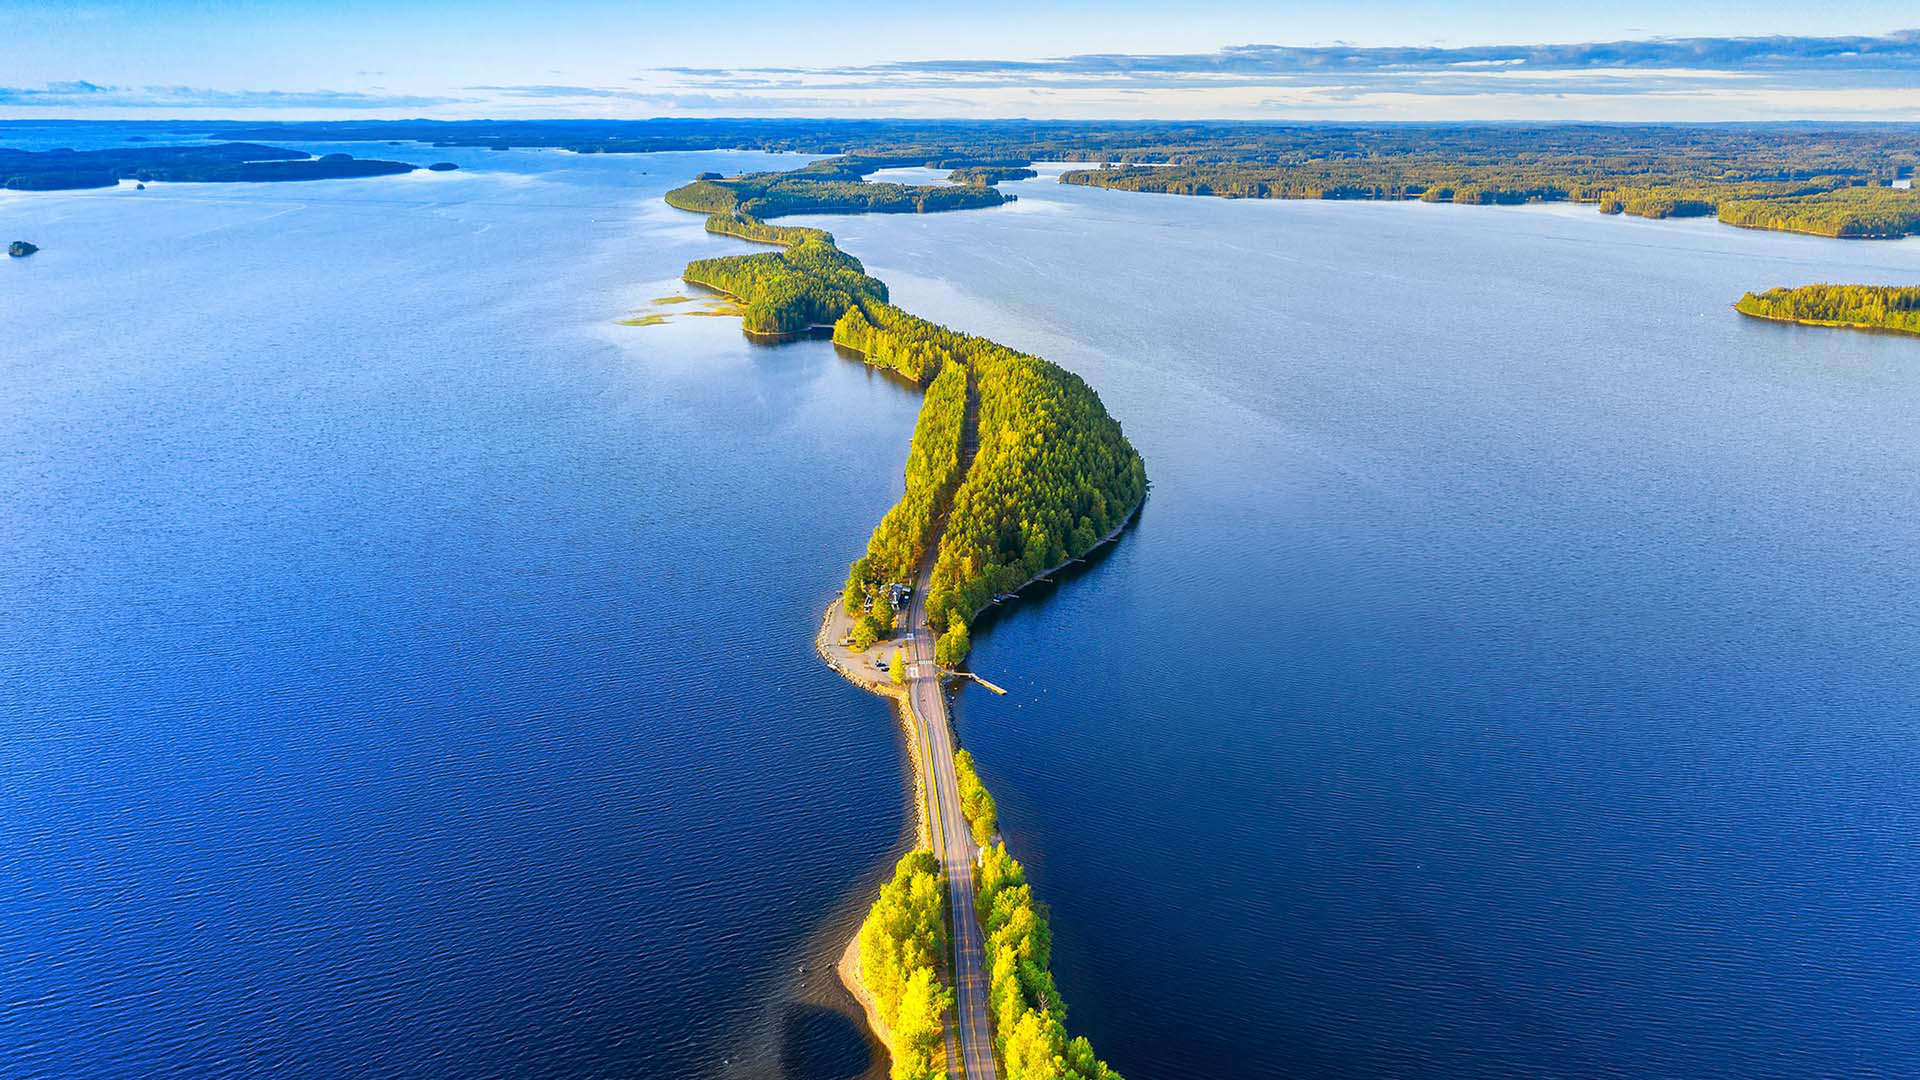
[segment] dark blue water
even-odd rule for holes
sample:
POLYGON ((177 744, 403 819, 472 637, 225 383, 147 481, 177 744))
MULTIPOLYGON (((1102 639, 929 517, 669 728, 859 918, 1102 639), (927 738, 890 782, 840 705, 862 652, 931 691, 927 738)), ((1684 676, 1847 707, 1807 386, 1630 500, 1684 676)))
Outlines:
POLYGON ((0 838, 0 1077, 658 1077, 714 1074, 726 1058, 818 1077, 850 1076, 867 1063, 864 1038, 792 986, 827 979, 816 940, 854 887, 888 859, 905 823, 899 738, 886 711, 818 665, 809 633, 868 530, 893 499, 918 396, 813 343, 769 351, 745 343, 734 320, 692 318, 644 329, 614 323, 674 286, 686 259, 738 248, 658 202, 663 188, 703 169, 759 167, 793 159, 713 154, 627 158, 413 149, 413 160, 455 157, 469 171, 367 181, 0 196, 0 234, 41 244, 31 260, 0 260, 0 838))
MULTIPOLYGON (((1824 279, 1920 283, 1920 244, 1854 244, 1546 209, 1231 202, 1064 189, 1038 180, 995 212, 822 220, 914 310, 1045 354, 1088 376, 1146 455, 1156 487, 1136 530, 1091 569, 991 623, 974 659, 1010 696, 962 695, 959 724, 1056 919, 1055 962, 1075 1027, 1132 1077, 1607 1077, 1908 1076, 1920 1071, 1920 859, 1916 852, 1920 342, 1750 323, 1726 307, 1745 288, 1824 279)), ((904 825, 899 739, 885 709, 821 669, 807 639, 849 556, 895 494, 915 397, 815 343, 754 349, 728 319, 618 328, 696 255, 737 249, 656 200, 691 172, 795 160, 724 154, 626 158, 414 149, 471 170, 361 182, 0 197, 0 232, 44 247, 0 275, 0 1076, 847 1076, 866 1065, 864 1044, 829 1010, 820 964, 904 825)))
POLYGON ((1128 1075, 1143 1077, 1767 1077, 1920 1075, 1920 546, 1920 342, 1744 321, 1727 307, 1744 289, 1825 280, 1920 284, 1920 241, 1873 245, 1737 231, 1710 223, 1606 219, 1588 209, 1235 202, 1065 189, 1044 180, 1013 186, 1023 201, 993 213, 832 220, 832 229, 912 310, 1046 354, 1088 377, 1145 455, 1155 486, 1138 527, 1098 566, 979 634, 973 663, 1011 695, 964 694, 958 728, 1000 801, 1003 825, 1055 911, 1055 965, 1077 1029, 1128 1075))

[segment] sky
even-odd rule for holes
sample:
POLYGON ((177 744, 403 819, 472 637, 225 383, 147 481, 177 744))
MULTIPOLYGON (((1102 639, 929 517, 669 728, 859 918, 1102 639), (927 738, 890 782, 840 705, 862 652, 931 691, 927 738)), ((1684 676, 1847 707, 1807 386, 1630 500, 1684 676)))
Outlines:
POLYGON ((740 0, 491 2, 315 0, 77 2, 0 0, 0 118, 459 118, 757 116, 1152 119, 1702 121, 1815 119, 1920 121, 1920 2, 1543 1, 1524 4, 1202 0, 1171 4, 1087 0, 894 4, 873 0, 740 0))

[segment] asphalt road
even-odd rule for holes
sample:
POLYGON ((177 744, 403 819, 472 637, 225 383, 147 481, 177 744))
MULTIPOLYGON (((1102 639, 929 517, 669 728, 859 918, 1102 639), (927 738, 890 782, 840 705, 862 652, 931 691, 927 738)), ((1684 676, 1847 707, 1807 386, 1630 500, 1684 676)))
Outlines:
POLYGON ((928 625, 925 604, 934 559, 930 553, 919 568, 913 597, 909 604, 908 691, 918 752, 925 758, 933 851, 946 870, 955 936, 951 970, 956 1001, 955 1014, 947 1025, 949 1072, 953 1076, 953 1040, 959 1040, 959 1059, 967 1080, 994 1080, 997 1074, 993 1052, 982 933, 975 915, 975 847, 961 809, 954 764, 954 749, 946 701, 934 658, 934 633, 928 625))

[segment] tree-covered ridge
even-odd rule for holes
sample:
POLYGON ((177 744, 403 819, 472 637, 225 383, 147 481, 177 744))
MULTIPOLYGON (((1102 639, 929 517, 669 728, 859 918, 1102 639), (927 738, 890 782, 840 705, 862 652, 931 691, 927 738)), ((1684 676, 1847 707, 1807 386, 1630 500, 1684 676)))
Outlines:
POLYGON ((861 649, 892 634, 895 614, 883 587, 890 583, 908 583, 938 531, 940 521, 947 512, 963 470, 962 452, 969 398, 968 375, 963 365, 949 362, 928 387, 910 445, 904 497, 890 509, 873 532, 865 554, 851 565, 842 600, 849 614, 858 617, 852 633, 854 646, 861 649))
POLYGON ((1080 378, 1042 359, 915 317, 890 305, 869 303, 848 311, 836 326, 835 341, 909 374, 937 364, 963 363, 973 375, 978 449, 954 497, 935 565, 928 598, 929 619, 940 633, 937 661, 950 666, 964 657, 969 641, 968 621, 997 595, 1018 588, 1045 570, 1087 553, 1132 513, 1146 493, 1144 464, 1092 389, 1080 378))
POLYGON ((835 343, 863 355, 869 363, 889 368, 917 381, 924 383, 949 363, 965 363, 982 340, 918 319, 889 303, 850 308, 836 323, 833 338, 835 343))
POLYGON ((1920 335, 1920 287, 1898 287, 1822 284, 1794 288, 1775 288, 1759 294, 1747 293, 1735 305, 1740 312, 1757 317, 1823 325, 1878 329, 1920 335))
POLYGON ((741 214, 732 212, 711 213, 705 224, 706 231, 716 234, 733 236, 754 242, 784 246, 796 244, 809 239, 821 240, 833 244, 833 235, 825 230, 794 226, 775 226, 741 214))
POLYGON ((858 935, 860 977, 889 1033, 893 1060, 890 1076, 894 1080, 945 1080, 943 1019, 954 1003, 952 992, 938 977, 943 957, 947 956, 951 938, 945 886, 936 857, 926 850, 915 850, 902 856, 862 924, 858 935))
MULTIPOLYGON (((955 499, 934 569, 928 597, 929 618, 944 638, 957 629, 957 642, 967 641, 968 622, 997 595, 1018 588, 1044 571, 1087 553, 1130 517, 1146 494, 1145 464, 1090 387, 1076 375, 1048 362, 978 338, 980 345, 970 360, 977 398, 977 452, 955 499)), ((965 650, 955 645, 940 657, 942 663, 956 663, 965 650)))
POLYGON ((803 229, 804 235, 782 251, 698 260, 688 265, 682 275, 686 281, 730 293, 745 306, 743 329, 750 334, 766 336, 792 335, 816 325, 833 325, 847 309, 861 302, 884 303, 888 294, 885 284, 866 274, 859 260, 838 250, 827 233, 803 229))
POLYGON ((1000 1058, 1004 1080, 1120 1080, 1119 1074, 1098 1058, 1085 1037, 1068 1037, 1065 1027, 1066 1008, 1056 988, 1050 969, 1051 933, 1046 910, 1034 897, 1021 865, 1009 855, 1003 843, 982 849, 977 882, 977 909, 985 936, 990 1008, 996 1049, 1000 1058))

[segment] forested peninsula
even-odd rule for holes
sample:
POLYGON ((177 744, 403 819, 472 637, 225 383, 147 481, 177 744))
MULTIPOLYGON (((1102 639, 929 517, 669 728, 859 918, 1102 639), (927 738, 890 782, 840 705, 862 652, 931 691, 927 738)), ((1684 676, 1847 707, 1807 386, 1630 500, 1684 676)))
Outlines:
POLYGON ((21 191, 47 191, 113 187, 123 180, 187 182, 280 182, 393 175, 413 171, 417 165, 331 153, 317 158, 303 151, 249 143, 226 143, 208 146, 143 146, 83 151, 57 149, 35 152, 0 147, 0 188, 21 191))
MULTIPOLYGON (((825 160, 792 172, 729 177, 707 174, 667 195, 670 205, 707 214, 707 231, 776 246, 780 250, 694 261, 684 271, 686 281, 730 293, 743 306, 743 332, 774 339, 829 326, 835 343, 920 385, 925 396, 909 447, 904 495, 879 522, 837 601, 854 620, 849 642, 856 651, 894 635, 905 612, 898 589, 934 558, 924 607, 942 669, 960 664, 970 649, 969 620, 994 597, 1111 538, 1139 507, 1147 491, 1144 463, 1086 382, 1045 360, 920 319, 890 304, 887 288, 821 229, 769 225, 761 215, 804 212, 917 212, 997 205, 1002 200, 987 180, 955 187, 866 184, 877 158, 825 160)), ((1022 870, 1001 845, 987 846, 997 830, 996 811, 969 758, 963 751, 954 757, 959 809, 982 853, 972 896, 984 942, 987 1004, 993 1056, 1008 1080, 1120 1080, 1083 1039, 1066 1036, 1064 1008, 1049 973, 1050 930, 1022 870)), ((964 899, 971 862, 963 857, 950 884, 933 852, 918 847, 903 857, 856 935, 855 988, 892 1056, 892 1080, 933 1080, 952 1074, 947 1016, 956 1004, 950 973, 955 936, 948 884, 964 899)), ((864 683, 897 697, 906 677, 901 650, 893 651, 889 685, 870 678, 864 683)), ((922 750, 915 750, 917 786, 933 785, 922 750)), ((938 699, 928 724, 947 725, 938 699)), ((916 710, 902 699, 903 719, 916 710)))
POLYGON ((708 213, 707 230, 783 247, 781 251, 699 260, 685 268, 685 280, 732 294, 744 306, 743 330, 758 337, 777 337, 830 326, 834 342, 929 389, 909 457, 906 495, 876 528, 866 554, 852 565, 842 599, 870 642, 891 633, 895 615, 882 586, 907 579, 944 524, 928 602, 942 664, 958 664, 970 649, 969 621, 994 598, 1095 547, 1136 510, 1147 490, 1144 463, 1084 380, 1044 360, 919 318, 889 304, 887 288, 822 230, 769 225, 747 210, 775 190, 780 213, 917 206, 945 209, 998 204, 993 189, 858 183, 846 179, 872 162, 850 166, 825 161, 791 173, 701 179, 667 194, 671 206, 708 213), (978 449, 963 467, 958 448, 969 412, 978 449), (956 192, 982 201, 933 201, 935 192, 956 192), (900 192, 854 193, 848 187, 898 188, 900 192))
POLYGON ((1791 288, 1774 288, 1761 293, 1746 293, 1735 305, 1736 310, 1751 317, 1809 325, 1882 331, 1920 335, 1920 287, 1817 284, 1791 288))

